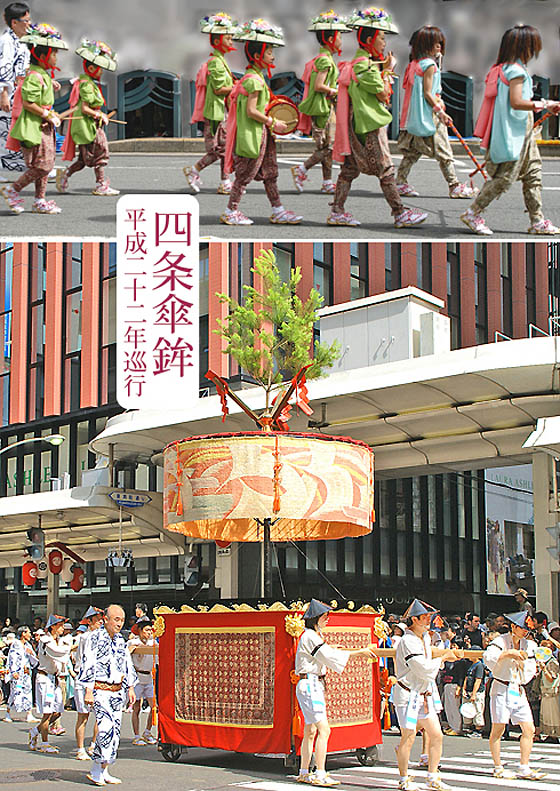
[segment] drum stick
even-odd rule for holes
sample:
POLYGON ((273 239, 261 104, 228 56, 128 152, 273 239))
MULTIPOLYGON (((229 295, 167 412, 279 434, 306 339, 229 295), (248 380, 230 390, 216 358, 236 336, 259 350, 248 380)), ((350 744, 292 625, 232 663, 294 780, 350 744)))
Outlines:
MULTIPOLYGON (((396 654, 396 648, 381 648, 372 644, 370 647, 373 653, 379 658, 394 658, 396 654)), ((478 649, 469 649, 462 651, 464 657, 470 659, 481 659, 485 651, 478 649)))

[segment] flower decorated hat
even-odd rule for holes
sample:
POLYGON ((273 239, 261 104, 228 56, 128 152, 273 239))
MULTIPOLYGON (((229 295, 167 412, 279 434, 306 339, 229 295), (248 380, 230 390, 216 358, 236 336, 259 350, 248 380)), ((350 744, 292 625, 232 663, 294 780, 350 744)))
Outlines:
POLYGON ((273 25, 264 19, 255 19, 247 22, 242 25, 236 37, 239 40, 248 42, 253 41, 265 43, 274 46, 284 46, 285 44, 283 32, 281 28, 273 25))
POLYGON ((62 34, 52 26, 46 23, 32 23, 28 28, 26 34, 19 40, 23 43, 34 46, 42 46, 57 49, 68 50, 68 46, 62 38, 62 34))
POLYGON ((81 58, 95 65, 112 72, 117 70, 117 56, 110 46, 104 42, 92 40, 83 39, 76 52, 81 58))
POLYGON ((390 14, 382 8, 371 6, 362 10, 356 10, 347 18, 347 26, 354 29, 363 28, 369 28, 383 31, 387 33, 398 34, 398 29, 394 23, 390 14))
POLYGON ((221 11, 214 14, 206 16, 200 20, 200 28, 202 34, 225 35, 227 34, 234 35, 239 31, 239 23, 225 12, 221 11))
POLYGON ((339 31, 343 33, 351 32, 347 24, 347 18, 339 14, 332 9, 326 12, 322 12, 317 16, 312 18, 310 21, 309 31, 339 31))

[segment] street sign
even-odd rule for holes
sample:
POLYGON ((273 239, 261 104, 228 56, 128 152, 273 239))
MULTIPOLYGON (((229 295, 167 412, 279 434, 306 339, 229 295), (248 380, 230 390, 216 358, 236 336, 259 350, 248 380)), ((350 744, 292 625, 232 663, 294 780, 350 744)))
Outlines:
POLYGON ((152 498, 146 494, 113 491, 108 495, 117 505, 125 507, 141 507, 151 502, 152 498))

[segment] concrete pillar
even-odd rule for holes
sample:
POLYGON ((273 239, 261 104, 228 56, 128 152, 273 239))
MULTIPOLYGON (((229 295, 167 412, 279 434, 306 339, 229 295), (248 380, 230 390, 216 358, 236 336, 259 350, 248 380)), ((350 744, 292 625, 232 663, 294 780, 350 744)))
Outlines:
POLYGON ((215 583, 216 587, 220 588, 220 595, 222 599, 235 599, 239 597, 238 588, 238 559, 237 544, 233 543, 227 548, 216 547, 216 566, 215 583))
POLYGON ((47 616, 51 614, 59 614, 59 594, 60 574, 53 574, 50 570, 48 574, 47 593, 47 616))
POLYGON ((537 609, 546 612, 550 618, 557 621, 559 616, 558 587, 558 579, 559 563, 547 552, 547 547, 552 546, 555 541, 545 528, 555 526, 560 517, 559 513, 554 511, 555 505, 552 500, 552 477, 554 470, 554 460, 548 453, 536 451, 533 456, 533 493, 535 544, 535 565, 536 599, 537 609))

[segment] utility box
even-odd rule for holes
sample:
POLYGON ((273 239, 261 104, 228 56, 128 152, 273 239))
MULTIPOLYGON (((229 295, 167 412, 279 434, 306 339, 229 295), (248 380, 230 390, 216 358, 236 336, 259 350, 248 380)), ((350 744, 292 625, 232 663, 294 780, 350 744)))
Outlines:
POLYGON ((332 368, 333 372, 367 367, 451 351, 450 318, 441 312, 445 304, 442 300, 413 286, 321 309, 319 313, 321 342, 329 344, 338 339, 341 346, 341 355, 332 368))

